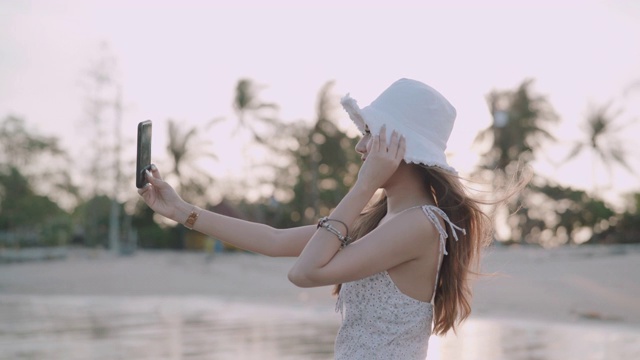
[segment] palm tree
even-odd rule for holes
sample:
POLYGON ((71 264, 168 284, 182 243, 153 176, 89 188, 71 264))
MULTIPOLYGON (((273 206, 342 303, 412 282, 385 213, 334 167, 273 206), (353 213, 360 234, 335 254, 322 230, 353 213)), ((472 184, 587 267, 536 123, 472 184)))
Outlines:
POLYGON ((553 109, 545 97, 532 94, 531 87, 533 80, 529 79, 524 81, 515 91, 492 91, 486 98, 494 121, 492 125, 479 133, 476 139, 476 143, 490 141, 491 145, 488 151, 483 155, 482 168, 492 170, 499 170, 506 173, 508 166, 520 162, 527 163, 534 159, 535 152, 539 150, 544 140, 556 140, 545 128, 549 123, 557 122, 558 118, 553 109))
POLYGON ((318 95, 315 123, 310 127, 300 127, 296 135, 298 146, 291 154, 299 171, 293 187, 294 195, 289 204, 291 210, 290 219, 294 225, 308 224, 318 217, 328 215, 355 182, 360 164, 359 156, 354 150, 358 138, 350 138, 336 126, 336 118, 334 112, 338 105, 335 95, 331 93, 333 82, 328 82, 321 89, 318 95))
POLYGON ((597 163, 601 162, 605 167, 609 176, 609 182, 612 182, 613 165, 618 165, 622 167, 630 173, 635 175, 634 171, 627 161, 626 152, 621 142, 616 135, 631 123, 618 126, 616 124, 623 111, 619 109, 613 111, 613 101, 610 102, 600 106, 591 106, 583 123, 582 128, 586 135, 584 139, 576 143, 566 158, 565 162, 575 158, 580 153, 587 148, 590 152, 592 157, 592 171, 593 191, 595 195, 597 188, 596 179, 597 163))
MULTIPOLYGON (((243 188, 260 189, 259 197, 268 197, 269 188, 279 181, 279 170, 285 170, 288 158, 288 148, 290 147, 295 126, 291 124, 285 125, 278 117, 276 104, 262 101, 259 95, 264 86, 257 84, 249 79, 240 79, 235 88, 233 104, 237 122, 231 136, 235 137, 241 131, 250 137, 242 144, 245 178, 234 184, 243 188), (260 154, 260 160, 256 159, 255 154, 260 154)), ((264 219, 264 213, 255 213, 255 219, 264 219)))
MULTIPOLYGON (((487 97, 490 112, 493 116, 493 124, 479 133, 476 139, 476 143, 489 143, 490 147, 482 156, 480 168, 484 174, 491 174, 490 182, 499 189, 510 179, 520 179, 520 172, 535 158, 535 154, 540 150, 544 141, 551 141, 556 140, 546 128, 550 124, 559 120, 550 104, 544 96, 533 94, 531 87, 534 80, 528 79, 520 84, 515 91, 492 91, 487 97)), ((497 221, 504 221, 509 227, 511 240, 524 240, 528 229, 533 227, 532 220, 528 217, 524 202, 528 195, 524 190, 513 198, 507 205, 496 210, 498 215, 497 221)))
POLYGON ((273 116, 265 113, 265 110, 275 110, 279 107, 273 103, 265 103, 260 100, 258 94, 262 88, 249 79, 240 79, 236 86, 233 105, 238 121, 236 132, 241 128, 249 130, 254 140, 260 144, 269 146, 265 132, 278 127, 279 123, 277 119, 273 116))
MULTIPOLYGON (((195 161, 203 157, 208 157, 213 159, 217 159, 216 155, 206 151, 208 143, 197 136, 202 132, 208 130, 210 126, 222 119, 214 119, 200 128, 196 126, 190 128, 180 124, 172 120, 168 120, 168 129, 169 141, 167 149, 173 162, 173 167, 170 175, 175 176, 179 184, 177 189, 182 198, 189 202, 203 206, 207 205, 204 199, 204 195, 214 180, 211 175, 196 166, 195 161)), ((184 227, 180 226, 178 230, 179 244, 181 244, 182 248, 186 248, 186 232, 184 227)))
POLYGON ((188 201, 195 202, 201 202, 200 198, 211 184, 213 180, 211 175, 199 168, 194 162, 204 157, 206 158, 217 159, 215 154, 206 150, 209 142, 199 138, 200 133, 208 130, 210 126, 221 120, 216 118, 206 124, 201 128, 196 126, 190 128, 171 120, 168 121, 168 128, 169 142, 167 148, 173 163, 171 174, 177 178, 178 182, 178 190, 181 196, 188 201))

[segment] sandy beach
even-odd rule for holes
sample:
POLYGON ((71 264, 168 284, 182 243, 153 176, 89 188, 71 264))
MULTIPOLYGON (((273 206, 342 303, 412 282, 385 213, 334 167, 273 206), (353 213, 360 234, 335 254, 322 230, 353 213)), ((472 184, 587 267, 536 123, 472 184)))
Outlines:
MULTIPOLYGON (((286 274, 294 259, 289 258, 272 258, 244 253, 215 254, 211 259, 202 253, 138 251, 134 256, 115 256, 105 251, 71 250, 66 259, 49 261, 6 264, 0 265, 0 295, 169 296, 205 296, 220 299, 297 306, 325 306, 332 309, 334 301, 329 287, 306 289, 298 288, 288 282, 286 274)), ((640 246, 592 246, 546 250, 529 247, 495 247, 488 250, 483 260, 483 276, 476 280, 474 288, 474 316, 489 317, 511 317, 541 320, 569 322, 583 320, 620 323, 640 327, 640 246)))
MULTIPOLYGON (((321 324, 328 329, 320 334, 310 334, 298 342, 313 344, 322 338, 323 349, 316 351, 317 357, 302 356, 290 358, 330 358, 330 346, 340 319, 334 311, 335 300, 329 288, 300 289, 289 283, 285 275, 294 260, 289 258, 271 258, 245 253, 215 254, 212 258, 203 253, 155 251, 139 251, 130 256, 117 256, 105 251, 70 250, 65 259, 5 264, 0 264, 0 318, 5 324, 0 326, 0 344, 11 349, 10 355, 30 354, 32 341, 17 344, 14 340, 29 334, 32 328, 42 329, 41 321, 58 330, 68 318, 52 318, 51 312, 69 311, 69 318, 78 317, 77 312, 83 313, 95 333, 95 317, 107 319, 117 311, 146 324, 156 322, 153 328, 167 327, 170 334, 163 334, 181 349, 184 342, 179 335, 189 323, 189 318, 217 314, 209 323, 219 327, 222 303, 233 329, 249 317, 283 319, 292 317, 277 315, 279 309, 318 316, 295 315, 299 325, 291 325, 288 338, 303 336, 300 329, 309 329, 308 321, 320 324, 318 318, 329 319, 321 324), (172 313, 177 308, 191 308, 176 322, 159 314, 172 313), (243 306, 242 315, 232 315, 234 306, 243 306), (36 319, 34 313, 40 315, 45 311, 45 320, 36 319), (25 316, 33 318, 30 323, 21 322, 25 316), (150 311, 147 304, 155 304, 156 310, 150 311), (12 327, 12 321, 22 324, 12 327)), ((617 348, 618 341, 625 346, 625 354, 640 354, 640 319, 640 246, 592 246, 549 250, 529 247, 494 247, 487 252, 483 264, 485 275, 475 281, 474 308, 470 323, 457 335, 478 340, 494 329, 496 320, 509 322, 510 328, 500 328, 503 333, 515 329, 527 335, 520 342, 522 357, 512 355, 492 356, 496 359, 529 359, 532 353, 531 344, 559 336, 576 338, 579 330, 596 329, 595 335, 625 329, 619 337, 608 339, 603 348, 617 348)), ((567 339, 557 346, 560 350, 544 350, 544 354, 561 354, 552 356, 542 355, 538 359, 582 358, 579 341, 569 353, 562 353, 575 339, 567 339)), ((436 359, 476 359, 465 355, 452 355, 459 347, 459 342, 438 345, 436 359)), ((180 359, 193 357, 168 355, 182 352, 171 345, 162 354, 145 358, 180 359)), ((111 343, 101 359, 126 358, 133 353, 112 354, 112 349, 120 347, 111 343)), ((130 329, 129 319, 106 326, 113 333, 112 327, 130 329)), ((253 358, 240 356, 236 347, 232 356, 192 358, 253 358)), ((215 336, 222 343, 229 335, 229 328, 215 336)), ((131 338, 131 334, 123 333, 115 337, 119 341, 131 338)), ((603 355, 586 358, 607 359, 615 357, 603 355)), ((251 323, 249 333, 256 333, 256 325, 251 323)), ((209 337, 198 343, 203 346, 211 341, 209 337)), ((270 358, 284 358, 280 353, 275 352, 270 358)), ((17 358, 50 358, 34 355, 17 358)), ((306 348, 299 351, 309 354, 310 350, 306 348)), ((50 346, 60 340, 46 342, 50 346)), ((93 338, 90 348, 97 346, 93 338)))

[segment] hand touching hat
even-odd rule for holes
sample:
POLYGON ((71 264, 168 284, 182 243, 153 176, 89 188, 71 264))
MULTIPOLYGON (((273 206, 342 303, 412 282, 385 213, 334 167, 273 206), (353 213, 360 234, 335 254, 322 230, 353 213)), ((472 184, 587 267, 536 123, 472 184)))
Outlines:
POLYGON ((360 109, 355 99, 351 98, 348 93, 340 102, 360 131, 364 132, 366 125, 373 134, 378 134, 383 124, 387 126, 387 134, 391 134, 395 130, 406 138, 406 151, 404 159, 407 163, 415 163, 430 166, 436 166, 455 174, 456 170, 447 163, 445 152, 447 142, 453 127, 456 116, 456 110, 443 95, 431 87, 418 81, 409 79, 401 79, 395 82, 368 106, 360 109))

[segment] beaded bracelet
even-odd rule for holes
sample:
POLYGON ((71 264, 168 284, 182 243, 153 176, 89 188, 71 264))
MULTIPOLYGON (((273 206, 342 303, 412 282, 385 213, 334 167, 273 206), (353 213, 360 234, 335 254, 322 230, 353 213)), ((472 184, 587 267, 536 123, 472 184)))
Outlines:
POLYGON ((341 243, 341 248, 345 247, 352 242, 351 238, 348 234, 348 226, 343 222, 339 220, 335 219, 331 219, 326 216, 318 220, 317 228, 323 228, 337 236, 341 243), (346 235, 344 235, 337 229, 328 222, 333 221, 340 223, 345 227, 346 231, 346 235))

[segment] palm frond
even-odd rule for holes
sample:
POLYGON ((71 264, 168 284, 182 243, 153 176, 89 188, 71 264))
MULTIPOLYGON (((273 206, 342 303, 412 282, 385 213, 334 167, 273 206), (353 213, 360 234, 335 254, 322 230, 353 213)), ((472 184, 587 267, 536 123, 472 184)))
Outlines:
POLYGON ((627 161, 627 156, 626 152, 622 149, 618 148, 615 148, 610 150, 610 154, 612 159, 615 160, 616 163, 620 165, 632 174, 636 175, 635 171, 634 170, 629 164, 627 161))

